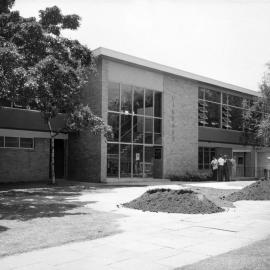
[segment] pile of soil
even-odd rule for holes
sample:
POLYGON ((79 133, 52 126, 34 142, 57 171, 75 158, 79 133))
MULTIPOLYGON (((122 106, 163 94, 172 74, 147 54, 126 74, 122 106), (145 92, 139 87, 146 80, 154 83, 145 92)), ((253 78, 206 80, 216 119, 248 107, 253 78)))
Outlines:
POLYGON ((224 198, 225 199, 233 202, 241 200, 270 200, 270 181, 263 180, 259 180, 252 184, 248 186, 247 186, 241 190, 233 193, 224 198))
POLYGON ((191 190, 184 189, 180 190, 162 189, 151 189, 146 192, 141 196, 134 200, 128 203, 123 204, 123 206, 131 208, 145 211, 158 212, 179 213, 190 214, 208 214, 225 211, 223 208, 219 207, 209 200, 203 195, 195 192, 191 190))

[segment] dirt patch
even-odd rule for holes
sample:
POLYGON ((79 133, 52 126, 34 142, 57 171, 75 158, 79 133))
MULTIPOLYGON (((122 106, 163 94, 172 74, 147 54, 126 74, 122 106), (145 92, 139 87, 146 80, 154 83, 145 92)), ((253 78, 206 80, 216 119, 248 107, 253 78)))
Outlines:
POLYGON ((239 191, 235 192, 231 194, 226 197, 222 197, 222 199, 234 202, 236 201, 243 200, 270 200, 270 181, 262 180, 260 180, 246 187, 239 191))
POLYGON ((208 214, 220 212, 225 210, 219 207, 209 200, 202 194, 200 194, 188 189, 175 190, 167 189, 151 189, 146 192, 138 198, 128 203, 123 204, 123 206, 136 209, 145 211, 158 212, 178 213, 191 214, 208 214))

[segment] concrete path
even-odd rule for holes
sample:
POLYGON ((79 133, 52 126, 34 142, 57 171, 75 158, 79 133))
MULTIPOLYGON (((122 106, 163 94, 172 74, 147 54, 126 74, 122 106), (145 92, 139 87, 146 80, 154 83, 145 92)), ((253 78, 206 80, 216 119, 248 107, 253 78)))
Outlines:
MULTIPOLYGON (((0 269, 41 270, 45 269, 64 270, 74 269, 84 270, 95 269, 99 270, 108 269, 149 270, 170 269, 194 263, 247 245, 263 239, 270 235, 270 201, 243 201, 235 203, 236 208, 231 208, 221 213, 202 215, 196 215, 146 212, 118 207, 122 203, 129 201, 139 196, 150 187, 129 187, 127 188, 118 188, 107 190, 99 190, 95 193, 90 193, 74 199, 84 201, 97 201, 97 204, 89 204, 89 206, 97 210, 117 212, 126 215, 118 221, 123 232, 113 236, 94 240, 68 244, 58 247, 44 249, 4 258, 0 260, 0 269)), ((213 183, 213 187, 225 186, 225 183, 213 183)), ((250 183, 241 182, 235 186, 243 186, 250 183)), ((180 188, 172 184, 171 188, 180 188)))

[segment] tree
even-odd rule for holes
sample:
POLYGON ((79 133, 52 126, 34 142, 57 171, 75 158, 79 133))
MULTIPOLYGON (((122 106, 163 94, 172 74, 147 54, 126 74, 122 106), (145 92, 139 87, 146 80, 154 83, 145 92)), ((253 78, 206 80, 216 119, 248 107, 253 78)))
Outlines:
POLYGON ((267 70, 264 75, 261 82, 260 87, 260 95, 252 104, 244 103, 243 117, 244 131, 247 134, 254 133, 258 141, 261 146, 270 146, 270 62, 267 65, 267 70))
POLYGON ((68 132, 86 130, 95 134, 104 132, 105 136, 110 135, 110 129, 101 118, 95 116, 87 105, 82 105, 80 97, 82 88, 89 78, 96 75, 96 66, 95 59, 91 51, 85 46, 81 45, 79 41, 67 39, 61 35, 61 30, 66 29, 76 30, 79 26, 80 18, 78 15, 63 15, 58 7, 54 6, 46 9, 39 12, 39 20, 33 17, 29 18, 25 18, 20 15, 18 11, 12 11, 9 9, 15 1, 10 0, 5 2, 6 4, 1 6, 0 13, 0 98, 11 102, 12 104, 19 103, 23 106, 39 110, 47 124, 50 131, 51 141, 51 165, 52 183, 55 183, 54 162, 54 138, 60 132, 68 132), (54 130, 52 126, 52 120, 61 113, 65 113, 65 127, 60 130, 54 130))

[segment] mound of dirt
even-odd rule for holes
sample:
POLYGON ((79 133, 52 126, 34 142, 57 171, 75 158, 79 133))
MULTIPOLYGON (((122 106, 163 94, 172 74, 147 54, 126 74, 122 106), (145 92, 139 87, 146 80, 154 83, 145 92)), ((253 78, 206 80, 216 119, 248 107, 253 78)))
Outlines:
POLYGON ((184 190, 158 189, 151 189, 146 192, 142 195, 136 199, 128 203, 123 204, 123 206, 131 208, 145 211, 158 212, 179 213, 190 214, 208 214, 225 211, 219 207, 209 200, 203 195, 190 190, 182 189, 184 190))
POLYGON ((236 201, 243 200, 270 200, 270 181, 263 180, 259 180, 252 184, 248 186, 247 186, 241 190, 233 193, 225 197, 226 200, 234 202, 236 201))

